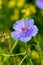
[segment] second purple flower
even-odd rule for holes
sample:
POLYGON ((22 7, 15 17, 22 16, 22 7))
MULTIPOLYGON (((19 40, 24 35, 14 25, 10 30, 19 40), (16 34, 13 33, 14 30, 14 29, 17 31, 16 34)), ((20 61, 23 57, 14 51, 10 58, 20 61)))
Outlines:
POLYGON ((41 9, 43 9, 43 0, 36 0, 36 5, 41 9))

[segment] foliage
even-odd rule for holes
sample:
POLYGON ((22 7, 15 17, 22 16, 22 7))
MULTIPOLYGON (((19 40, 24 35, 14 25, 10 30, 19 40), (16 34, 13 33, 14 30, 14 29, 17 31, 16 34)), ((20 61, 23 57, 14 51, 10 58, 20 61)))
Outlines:
POLYGON ((0 0, 0 65, 43 65, 43 10, 42 10, 36 6, 35 1, 37 0, 0 0), (29 42, 26 43, 19 40, 19 41, 12 39, 11 34, 12 31, 14 31, 12 25, 13 27, 13 25, 17 20, 21 20, 30 19, 28 18, 33 18, 35 20, 35 24, 36 24, 39 30, 39 31, 36 37, 32 38, 29 42))

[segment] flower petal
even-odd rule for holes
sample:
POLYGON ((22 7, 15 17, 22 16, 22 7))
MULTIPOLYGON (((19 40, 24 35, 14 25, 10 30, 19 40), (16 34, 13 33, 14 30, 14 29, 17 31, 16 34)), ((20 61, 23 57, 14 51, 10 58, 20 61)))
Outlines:
POLYGON ((16 39, 14 40, 19 40, 20 36, 21 36, 21 32, 15 31, 11 33, 12 38, 16 39))
POLYGON ((32 19, 27 19, 29 20, 24 20, 24 25, 30 28, 31 27, 34 25, 34 20, 32 19))
POLYGON ((34 25, 33 28, 31 35, 34 36, 36 36, 37 32, 38 34, 38 29, 36 25, 34 25))
POLYGON ((41 0, 36 0, 36 5, 41 9, 43 9, 43 1, 41 0))
POLYGON ((27 36, 25 37, 24 36, 20 37, 21 42, 22 41, 27 42, 30 40, 31 40, 32 37, 27 36))
POLYGON ((13 29, 18 30, 16 31, 21 31, 21 28, 23 28, 24 24, 25 23, 20 20, 16 21, 17 22, 13 25, 13 29))

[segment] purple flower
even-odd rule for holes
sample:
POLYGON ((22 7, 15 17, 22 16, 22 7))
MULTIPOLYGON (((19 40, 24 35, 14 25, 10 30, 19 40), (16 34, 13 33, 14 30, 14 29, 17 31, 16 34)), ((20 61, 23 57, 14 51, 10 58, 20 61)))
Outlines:
POLYGON ((16 21, 16 22, 13 26, 13 28, 15 31, 11 33, 12 38, 14 38, 16 40, 20 40, 26 42, 30 40, 31 40, 32 36, 36 36, 37 32, 38 34, 38 29, 36 25, 34 25, 34 20, 32 19, 28 19, 30 20, 23 20, 25 21, 20 20, 16 21))
POLYGON ((36 0, 36 5, 41 9, 43 9, 43 0, 36 0))

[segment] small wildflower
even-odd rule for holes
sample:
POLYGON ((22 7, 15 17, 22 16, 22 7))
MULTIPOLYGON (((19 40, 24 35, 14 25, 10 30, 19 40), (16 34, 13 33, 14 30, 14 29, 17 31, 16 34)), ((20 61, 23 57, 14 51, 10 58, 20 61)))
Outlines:
POLYGON ((14 38, 16 40, 20 40, 26 42, 30 40, 31 40, 32 36, 36 36, 37 32, 38 34, 38 29, 36 25, 34 25, 34 20, 32 19, 28 19, 30 20, 20 20, 16 21, 16 22, 13 26, 13 28, 15 31, 11 33, 12 38, 14 38), (22 21, 23 21, 23 22, 22 23, 22 21))
POLYGON ((36 5, 41 9, 43 9, 43 0, 36 0, 36 5))
POLYGON ((16 1, 12 0, 8 2, 8 7, 13 8, 15 6, 15 2, 16 1))
POLYGON ((27 7, 21 10, 21 11, 24 15, 24 17, 28 17, 33 14, 36 13, 36 7, 33 5, 30 4, 26 6, 27 7))
POLYGON ((1 31, 0 36, 0 40, 2 43, 6 42, 6 40, 10 39, 10 32, 6 31, 1 31))
POLYGON ((18 8, 22 8, 25 4, 25 0, 18 0, 16 5, 17 5, 18 8))
POLYGON ((24 9, 20 12, 24 13, 24 16, 30 16, 31 14, 30 9, 28 8, 24 9))
POLYGON ((14 12, 14 14, 9 18, 12 20, 17 20, 19 17, 19 9, 15 9, 14 12))
POLYGON ((31 55, 32 59, 38 59, 39 58, 39 54, 38 51, 32 50, 31 55))

